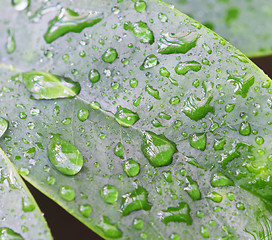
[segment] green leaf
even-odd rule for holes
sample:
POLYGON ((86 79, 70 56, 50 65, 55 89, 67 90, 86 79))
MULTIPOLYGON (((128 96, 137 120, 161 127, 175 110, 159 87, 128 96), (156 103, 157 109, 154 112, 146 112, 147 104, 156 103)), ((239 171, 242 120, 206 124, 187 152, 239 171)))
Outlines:
MULTIPOLYGON (((0 212, 1 217, 0 230, 0 239, 14 239, 18 240, 31 239, 53 239, 51 235, 46 222, 42 215, 41 211, 21 178, 7 157, 0 148, 0 188, 1 192, 0 203, 1 208, 0 212)), ((27 174, 28 173, 27 169, 20 168, 21 173, 27 174)))
POLYGON ((265 0, 253 0, 249 1, 245 0, 203 0, 165 0, 166 3, 172 4, 177 9, 195 19, 207 27, 216 32, 227 40, 243 52, 250 57, 256 57, 270 55, 272 54, 272 48, 271 39, 272 33, 270 23, 272 20, 272 2, 265 0))
MULTIPOLYGON (((220 37, 193 20, 162 3, 151 0, 145 2, 119 1, 72 1, 61 0, 61 6, 81 14, 92 11, 103 13, 104 19, 92 26, 88 26, 79 33, 68 31, 49 44, 43 38, 49 27, 49 22, 59 14, 58 0, 47 3, 32 1, 27 10, 18 12, 8 3, 4 2, 0 11, 0 29, 13 29, 17 49, 10 55, 1 44, 1 55, 4 62, 0 64, 1 116, 11 122, 10 127, 0 141, 0 145, 18 169, 26 169, 29 173, 25 178, 40 190, 93 230, 105 238, 156 239, 200 239, 265 239, 271 236, 272 159, 271 154, 271 80, 246 57, 220 37), (34 99, 33 94, 37 90, 20 81, 20 75, 30 72, 34 73, 33 79, 48 75, 52 79, 71 79, 72 86, 81 86, 68 97, 50 95, 52 91, 47 91, 49 81, 40 81, 39 89, 45 90, 50 97, 34 99), (133 31, 123 28, 128 21, 135 27, 135 23, 144 22, 133 31), (186 70, 179 74, 174 70, 179 63, 186 70), (141 40, 145 37, 149 39, 152 31, 155 43, 141 40), (145 25, 147 35, 143 37, 145 25)), ((57 84, 58 92, 67 92, 62 84, 57 84)))

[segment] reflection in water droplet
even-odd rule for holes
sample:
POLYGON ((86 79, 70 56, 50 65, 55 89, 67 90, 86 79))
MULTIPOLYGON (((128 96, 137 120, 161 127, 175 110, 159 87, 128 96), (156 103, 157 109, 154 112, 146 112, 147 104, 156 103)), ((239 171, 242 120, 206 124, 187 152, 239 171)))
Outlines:
POLYGON ((201 70, 201 64, 195 61, 189 61, 185 62, 180 62, 176 65, 175 70, 175 72, 179 75, 184 75, 188 73, 190 71, 192 71, 197 72, 201 70))
POLYGON ((144 70, 152 68, 158 65, 159 63, 158 59, 157 58, 154 54, 150 54, 152 55, 147 56, 144 61, 142 65, 141 65, 139 69, 143 71, 144 70))
POLYGON ((196 149, 200 149, 198 150, 204 151, 206 148, 206 142, 207 140, 206 133, 195 133, 190 135, 189 140, 191 147, 195 148, 196 149))
POLYGON ((251 134, 251 127, 249 123, 247 122, 242 122, 239 129, 239 133, 244 136, 247 136, 251 134))
POLYGON ((158 100, 160 100, 161 99, 159 95, 159 91, 151 86, 152 85, 146 85, 145 90, 145 91, 151 95, 153 97, 158 100))
POLYGON ((146 2, 142 0, 137 0, 134 5, 135 10, 138 12, 143 12, 146 8, 146 2))
POLYGON ((129 31, 132 32, 135 37, 140 40, 141 43, 146 43, 153 44, 154 42, 154 36, 152 31, 148 28, 147 24, 141 21, 135 23, 127 22, 124 25, 124 29, 129 31))
POLYGON ((149 161, 152 166, 157 167, 167 166, 171 164, 172 160, 173 154, 177 152, 176 144, 168 139, 163 135, 158 135, 150 131, 146 131, 144 135, 142 147, 142 151, 144 155, 149 161))
POLYGON ((44 38, 47 43, 50 43, 54 41, 60 37, 70 32, 74 32, 78 33, 80 32, 85 28, 93 26, 99 22, 103 19, 103 13, 94 11, 86 12, 81 14, 77 13, 70 9, 66 8, 62 8, 58 16, 57 16, 49 22, 49 26, 46 33, 45 32, 44 38))
POLYGON ((121 126, 125 127, 129 127, 133 125, 140 119, 138 114, 136 112, 132 112, 131 110, 124 108, 123 108, 120 106, 118 106, 117 109, 117 111, 115 115, 115 119, 121 126))
POLYGON ((35 208, 35 206, 33 202, 30 198, 25 197, 23 198, 22 199, 22 210, 25 212, 32 212, 35 208))
POLYGON ((98 70, 94 69, 91 69, 88 76, 90 81, 93 83, 95 83, 99 81, 100 79, 100 72, 99 74, 98 70))
POLYGON ((186 32, 184 33, 180 33, 176 34, 170 33, 162 34, 158 44, 159 48, 158 52, 162 54, 171 54, 186 53, 190 50, 196 46, 196 43, 199 37, 199 35, 195 32, 186 32))
POLYGON ((114 154, 122 159, 125 157, 123 157, 124 153, 124 147, 121 142, 117 142, 119 143, 115 146, 114 150, 114 154))
POLYGON ((118 191, 115 186, 111 185, 105 185, 100 191, 100 195, 105 202, 111 204, 112 204, 118 200, 118 195, 119 195, 118 191))
POLYGON ((198 184, 193 180, 192 179, 191 177, 187 176, 186 178, 186 182, 187 184, 185 188, 184 189, 192 199, 193 201, 200 200, 201 198, 201 194, 199 190, 198 184))
POLYGON ((75 198, 75 193, 73 189, 71 187, 67 186, 60 186, 59 191, 59 195, 63 200, 68 201, 73 201, 75 198))
POLYGON ((83 108, 79 110, 77 115, 79 120, 83 122, 87 120, 89 115, 89 110, 84 108, 83 108))
POLYGON ((123 216, 127 216, 128 215, 132 212, 134 211, 143 210, 147 211, 151 209, 152 205, 152 204, 148 202, 148 192, 143 187, 139 186, 137 186, 137 187, 134 191, 127 193, 124 195, 122 197, 121 211, 123 216))
POLYGON ((223 197, 222 195, 218 193, 213 191, 214 192, 209 193, 207 197, 205 197, 217 203, 220 203, 222 201, 223 197))
POLYGON ((184 202, 180 202, 178 206, 176 207, 170 207, 163 211, 159 213, 161 220, 166 225, 171 222, 184 222, 188 225, 191 225, 192 223, 192 219, 190 215, 190 209, 188 204, 184 202))
POLYGON ((35 99, 49 99, 68 98, 72 98, 76 96, 80 92, 81 88, 79 83, 71 80, 70 78, 62 77, 48 73, 39 71, 31 71, 29 72, 22 73, 22 81, 25 86, 35 99))

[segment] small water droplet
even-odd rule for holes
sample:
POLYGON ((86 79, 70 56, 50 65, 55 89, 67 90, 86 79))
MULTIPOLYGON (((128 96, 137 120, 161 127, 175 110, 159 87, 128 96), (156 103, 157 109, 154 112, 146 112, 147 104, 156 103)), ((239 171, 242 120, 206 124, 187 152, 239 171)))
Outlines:
POLYGON ((121 238, 123 234, 121 230, 118 228, 117 224, 115 224, 111 223, 108 217, 104 216, 102 216, 100 223, 95 227, 99 228, 102 231, 104 236, 107 238, 121 238))
POLYGON ((139 174, 140 170, 140 164, 132 159, 129 159, 123 163, 123 169, 125 173, 126 173, 128 177, 133 177, 139 174))
POLYGON ((30 5, 30 0, 12 0, 11 3, 12 1, 12 5, 15 9, 15 10, 19 11, 23 11, 24 10, 30 5))
POLYGON ((153 97, 158 100, 160 100, 161 99, 159 95, 159 91, 151 86, 152 85, 146 85, 145 90, 145 91, 151 95, 153 97))
POLYGON ((107 63, 113 63, 116 58, 118 57, 118 53, 117 53, 116 49, 115 49, 111 47, 107 49, 102 56, 102 60, 107 63))
POLYGON ((92 211, 92 207, 88 204, 83 204, 79 205, 79 211, 82 215, 83 216, 87 218, 88 218, 92 211))
POLYGON ((189 71, 193 71, 196 72, 200 71, 202 67, 201 68, 201 64, 195 61, 189 61, 185 62, 180 62, 176 65, 175 70, 175 72, 179 75, 184 75, 188 73, 189 71))
POLYGON ((118 191, 116 187, 112 185, 105 185, 100 191, 100 195, 105 202, 109 204, 111 204, 115 203, 118 199, 118 195, 119 195, 118 191))
POLYGON ((209 193, 207 197, 205 197, 217 203, 220 203, 222 201, 223 197, 222 195, 218 193, 213 191, 214 192, 209 193))
POLYGON ((99 81, 100 79, 100 72, 99 74, 98 70, 94 69, 91 69, 88 76, 89 76, 89 80, 93 83, 95 83, 99 81))
POLYGON ((139 69, 143 71, 144 70, 152 68, 158 65, 159 63, 158 59, 157 58, 154 54, 150 54, 152 55, 147 56, 144 61, 142 65, 141 65, 139 69))
POLYGON ((140 218, 134 218, 133 221, 133 227, 138 230, 142 230, 142 229, 144 225, 144 221, 140 218))
POLYGON ((201 225, 200 230, 200 234, 201 234, 203 238, 209 238, 209 232, 208 228, 203 225, 201 225))
POLYGON ((0 118, 0 137, 2 137, 5 133, 7 130, 9 126, 9 122, 5 119, 1 117, 0 118))
POLYGON ((75 193, 73 189, 69 186, 60 186, 59 190, 59 194, 62 199, 66 201, 73 201, 75 198, 75 193))
POLYGON ((251 127, 249 123, 247 122, 242 122, 239 129, 239 133, 244 136, 247 136, 251 134, 251 127))
POLYGON ((6 44, 6 47, 5 45, 7 53, 10 54, 14 52, 16 48, 16 45, 14 37, 10 29, 8 29, 8 36, 6 44))
POLYGON ((83 108, 79 110, 77 115, 79 120, 83 122, 87 120, 89 116, 89 110, 84 108, 83 108))
POLYGON ((23 198, 22 199, 22 210, 25 212, 32 212, 35 208, 35 206, 33 202, 30 198, 25 197, 23 198))
POLYGON ((190 134, 189 140, 191 147, 195 148, 196 149, 200 149, 198 150, 204 151, 206 148, 206 142, 207 140, 206 133, 195 133, 191 135, 190 134))
POLYGON ((137 0, 134 5, 135 10, 138 12, 143 12, 146 8, 146 2, 142 0, 137 0))
POLYGON ((118 106, 117 109, 117 111, 115 115, 115 119, 121 126, 125 127, 129 127, 133 125, 140 119, 137 113, 136 112, 132 112, 131 110, 124 108, 120 106, 118 106))
POLYGON ((0 227, 0 239, 3 240, 24 240, 24 238, 19 234, 15 232, 11 229, 6 227, 0 227))
POLYGON ((193 180, 192 179, 191 177, 187 176, 186 178, 186 182, 187 184, 185 188, 184 189, 192 199, 193 201, 200 200, 201 198, 201 194, 197 183, 193 180))
POLYGON ((221 173, 214 173, 212 176, 211 183, 212 187, 219 187, 230 186, 234 186, 234 182, 230 179, 221 173))

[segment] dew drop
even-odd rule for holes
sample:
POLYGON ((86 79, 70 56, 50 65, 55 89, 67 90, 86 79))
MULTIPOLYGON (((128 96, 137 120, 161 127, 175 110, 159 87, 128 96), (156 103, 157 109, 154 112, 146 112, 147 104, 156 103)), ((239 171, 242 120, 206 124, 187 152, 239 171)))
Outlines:
POLYGON ((121 142, 118 142, 114 149, 114 154, 122 159, 125 157, 123 157, 124 153, 124 147, 121 142))
POLYGON ((131 110, 124 108, 120 106, 118 106, 117 109, 117 111, 115 115, 115 119, 121 126, 125 127, 129 127, 133 125, 140 119, 138 114, 136 112, 132 112, 131 110))
POLYGON ((139 0, 135 2, 134 7, 137 12, 143 12, 146 8, 146 2, 142 0, 139 0))
POLYGON ((73 189, 69 186, 60 186, 59 191, 59 195, 63 200, 68 201, 73 201, 75 198, 75 193, 73 189))
POLYGON ((99 81, 100 79, 100 72, 99 74, 98 70, 94 69, 91 69, 88 76, 90 81, 93 83, 95 83, 99 81))
POLYGON ((117 53, 116 49, 115 49, 111 47, 107 49, 102 56, 102 60, 107 63, 113 63, 116 58, 118 57, 118 53, 117 53))
POLYGON ((126 173, 128 177, 133 177, 139 174, 140 170, 140 164, 132 159, 129 159, 123 163, 123 169, 125 173, 126 173))
POLYGON ((112 185, 105 185, 100 191, 100 195, 105 202, 109 204, 111 204, 115 203, 118 199, 118 195, 119 195, 118 191, 116 187, 112 185))
POLYGON ((87 120, 89 116, 89 110, 84 108, 83 108, 79 110, 77 114, 79 120, 83 122, 87 120))
POLYGON ((26 197, 22 198, 22 210, 25 212, 31 212, 35 209, 35 205, 34 205, 32 200, 26 197))
POLYGON ((251 133, 251 127, 249 123, 247 122, 242 122, 240 125, 239 132, 241 135, 246 136, 250 135, 251 133))
POLYGON ((118 228, 117 224, 115 224, 111 223, 108 217, 104 216, 102 216, 100 223, 95 227, 99 228, 102 231, 104 236, 107 238, 121 238, 123 234, 121 230, 118 228))
POLYGON ((186 176, 186 182, 187 184, 185 188, 184 189, 192 199, 193 201, 200 200, 201 198, 201 194, 197 183, 193 180, 192 179, 192 178, 188 176, 187 178, 186 176))
POLYGON ((192 71, 197 72, 201 70, 201 64, 195 61, 189 61, 185 62, 180 62, 176 65, 175 70, 175 72, 179 75, 184 75, 188 73, 190 71, 192 71))
POLYGON ((92 207, 88 204, 81 204, 81 206, 80 204, 78 208, 79 210, 79 211, 82 215, 83 216, 86 218, 88 218, 92 211, 92 207))
POLYGON ((144 221, 140 218, 134 218, 133 221, 133 227, 137 230, 142 230, 142 229, 144 225, 144 221))
POLYGON ((212 187, 221 187, 230 186, 234 186, 234 182, 230 179, 221 173, 214 173, 212 176, 211 183, 212 187))
POLYGON ((14 52, 16 48, 16 45, 15 40, 13 34, 12 34, 10 29, 8 29, 8 36, 7 41, 5 46, 6 48, 7 53, 10 54, 14 52))
POLYGON ((204 151, 206 148, 206 142, 207 140, 206 133, 195 133, 191 135, 190 134, 189 140, 191 147, 192 147, 199 150, 204 151))
POLYGON ((143 71, 144 70, 152 68, 158 65, 159 63, 158 59, 157 58, 154 54, 150 54, 152 55, 147 56, 144 61, 142 65, 141 65, 139 69, 143 71))

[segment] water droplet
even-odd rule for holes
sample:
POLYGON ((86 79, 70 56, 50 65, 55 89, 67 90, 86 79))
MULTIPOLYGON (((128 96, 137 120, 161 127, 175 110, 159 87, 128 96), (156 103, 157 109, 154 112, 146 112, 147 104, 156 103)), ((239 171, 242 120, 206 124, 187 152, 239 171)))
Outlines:
POLYGON ((184 202, 180 202, 178 206, 176 207, 170 207, 167 209, 162 211, 159 215, 161 217, 161 221, 166 225, 171 222, 184 222, 188 225, 191 225, 192 223, 192 219, 190 215, 190 209, 188 204, 184 202))
POLYGON ((123 169, 125 173, 126 173, 128 177, 133 177, 139 174, 140 170, 140 164, 133 160, 133 159, 129 159, 123 163, 123 169))
POLYGON ((81 169, 83 166, 83 158, 81 154, 77 148, 74 145, 67 141, 60 138, 60 135, 56 134, 54 134, 50 141, 48 148, 48 154, 50 162, 62 173, 65 175, 74 175, 78 173, 81 169))
POLYGON ((200 230, 200 234, 201 234, 203 238, 209 238, 209 232, 208 228, 203 225, 201 225, 200 230))
POLYGON ((234 110, 235 104, 227 104, 225 107, 225 111, 228 112, 228 113, 233 111, 234 110))
POLYGON ((0 227, 0 239, 3 240, 24 240, 24 238, 19 234, 15 232, 11 229, 6 227, 0 227))
POLYGON ((7 130, 9 126, 9 122, 5 119, 1 117, 0 118, 0 137, 2 137, 5 133, 7 130))
POLYGON ((180 98, 178 96, 174 96, 176 97, 171 98, 169 102, 170 104, 175 105, 179 103, 180 102, 180 98))
POLYGON ((138 86, 138 80, 137 82, 136 78, 134 78, 130 80, 130 85, 133 89, 134 88, 138 86))
POLYGON ((131 110, 124 108, 123 108, 120 106, 118 106, 117 109, 117 111, 115 115, 115 119, 121 126, 125 127, 129 127, 133 125, 140 119, 137 113, 131 111, 131 110))
POLYGON ((254 83, 255 82, 255 78, 254 75, 247 73, 246 73, 243 75, 238 75, 230 74, 227 70, 228 76, 228 82, 232 83, 235 87, 234 92, 235 94, 240 95, 244 98, 246 97, 248 92, 250 88, 254 83))
POLYGON ((88 204, 83 204, 79 205, 79 211, 82 215, 83 216, 87 218, 88 218, 92 211, 92 207, 88 204))
POLYGON ((154 36, 152 31, 148 28, 147 24, 141 21, 135 23, 127 22, 124 25, 124 29, 129 31, 132 32, 135 37, 142 43, 146 43, 153 44, 154 42, 154 36))
POLYGON ((171 116, 170 115, 163 112, 160 112, 158 115, 159 117, 164 119, 169 120, 171 119, 171 116))
POLYGON ((168 139, 163 135, 158 135, 150 131, 146 131, 144 135, 142 147, 142 151, 144 155, 149 161, 152 166, 157 167, 167 166, 171 164, 172 160, 173 154, 177 152, 176 144, 168 139))
POLYGON ((233 192, 229 192, 228 194, 227 192, 227 198, 231 201, 233 201, 235 198, 235 194, 233 192))
POLYGON ((12 0, 12 6, 16 9, 14 10, 21 11, 22 11, 26 9, 30 4, 30 0, 12 0))
POLYGON ((160 70, 160 74, 161 76, 169 78, 170 77, 170 73, 165 67, 161 67, 160 70))
POLYGON ((134 211, 143 210, 147 211, 151 209, 152 205, 152 204, 148 202, 148 192, 143 187, 139 186, 137 186, 137 187, 134 191, 127 193, 124 195, 122 197, 121 211, 123 216, 126 216, 130 214, 130 213, 134 211))
POLYGON ((147 56, 144 61, 142 65, 140 66, 140 70, 143 70, 141 71, 152 68, 158 65, 159 63, 158 59, 157 58, 154 54, 150 54, 152 55, 147 56))
POLYGON ((124 147, 121 142, 117 142, 119 143, 115 146, 114 150, 114 154, 122 159, 125 157, 123 157, 124 153, 124 147))
POLYGON ((244 136, 247 136, 251 134, 251 127, 249 123, 247 122, 242 122, 239 129, 239 133, 244 136))
POLYGON ((111 47, 107 49, 102 56, 102 60, 107 63, 113 63, 116 58, 118 57, 118 53, 117 53, 116 49, 115 49, 111 47))
POLYGON ((159 91, 151 86, 152 85, 146 85, 145 90, 145 91, 151 95, 153 97, 158 100, 160 100, 161 99, 159 95, 159 91))
POLYGON ((118 195, 119 195, 118 191, 116 187, 112 185, 105 185, 100 191, 100 195, 105 202, 109 204, 111 204, 115 203, 118 199, 118 195))
POLYGON ((187 178, 186 176, 186 182, 187 184, 185 188, 184 189, 192 199, 193 201, 200 200, 201 198, 201 194, 199 190, 198 184, 193 180, 192 179, 192 178, 188 176, 187 178))
POLYGON ((212 187, 221 187, 230 186, 234 186, 234 182, 230 179, 221 173, 214 173, 212 176, 211 183, 212 187))
POLYGON ((16 48, 16 45, 15 40, 13 34, 12 34, 10 29, 8 29, 8 39, 7 37, 6 47, 5 45, 7 53, 10 54, 14 52, 16 48))
POLYGON ((243 203, 241 202, 239 202, 236 204, 236 208, 239 210, 245 210, 245 207, 243 203))
POLYGON ((102 237, 111 238, 121 238, 123 234, 121 230, 118 228, 117 224, 115 224, 111 223, 108 217, 104 216, 102 216, 100 223, 96 227, 100 229, 103 233, 104 236, 102 237))
POLYGON ((135 2, 134 7, 137 12, 143 12, 146 8, 146 2, 142 0, 139 0, 135 2))
POLYGON ((155 127, 162 127, 163 126, 157 118, 153 119, 155 120, 152 120, 151 124, 155 127))
POLYGON ((170 33, 162 34, 158 44, 159 48, 158 52, 162 54, 171 54, 186 53, 190 50, 196 46, 196 43, 199 37, 199 35, 195 32, 186 32, 182 33, 183 32, 176 34, 170 33))
POLYGON ((182 109, 182 112, 188 117, 193 120, 197 121, 205 117, 208 113, 209 112, 214 113, 214 107, 209 105, 211 101, 214 98, 211 96, 206 98, 200 99, 197 98, 191 95, 189 98, 187 98, 182 109))
POLYGON ((214 150, 218 151, 219 150, 223 150, 224 148, 225 143, 226 145, 226 140, 223 138, 219 138, 221 139, 215 139, 214 141, 214 145, 213 146, 214 150))
POLYGON ((255 141, 258 145, 262 145, 264 142, 264 141, 263 137, 259 136, 258 135, 255 139, 255 141))
POLYGON ((164 23, 168 22, 168 18, 164 13, 160 12, 158 15, 158 19, 162 22, 164 23))
POLYGON ((66 8, 62 8, 60 11, 59 15, 57 16, 49 22, 49 25, 47 31, 44 35, 44 38, 47 43, 50 43, 54 41, 60 37, 70 32, 80 33, 82 30, 88 27, 92 27, 103 19, 103 13, 94 11, 87 12, 79 14, 79 13, 73 11, 73 10, 66 8))
POLYGON ((93 83, 95 83, 99 81, 100 79, 100 72, 99 74, 98 70, 94 69, 91 69, 88 76, 89 76, 89 80, 93 83))
POLYGON ((173 181, 171 175, 171 171, 170 170, 168 171, 163 171, 162 173, 165 179, 168 183, 172 183, 173 181))
POLYGON ((209 193, 207 197, 205 197, 217 203, 220 203, 222 201, 223 197, 222 195, 218 193, 213 191, 214 192, 209 193))
POLYGON ((185 62, 180 62, 176 65, 175 70, 175 72, 179 75, 184 75, 188 73, 190 71, 192 71, 197 72, 201 70, 201 64, 195 61, 189 61, 185 62))
POLYGON ((90 103, 90 107, 94 109, 100 109, 101 107, 101 105, 96 101, 94 101, 90 103))
POLYGON ((134 218, 133 221, 133 227, 138 230, 142 230, 142 229, 144 225, 144 221, 140 218, 134 218))
POLYGON ((79 120, 83 122, 87 120, 89 115, 89 110, 84 108, 83 108, 79 110, 77 115, 79 120))
POLYGON ((79 83, 73 81, 69 78, 59 76, 44 72, 38 71, 32 71, 28 72, 22 73, 22 81, 26 88, 31 93, 33 98, 38 99, 47 99, 68 98, 72 98, 80 93, 81 88, 79 83))
POLYGON ((73 201, 75 198, 75 193, 73 189, 69 186, 60 186, 59 190, 59 194, 62 199, 66 201, 73 201))
POLYGON ((22 210, 25 212, 32 212, 35 208, 35 206, 33 202, 30 198, 25 197, 23 198, 22 199, 22 210))
POLYGON ((56 182, 56 180, 54 176, 48 176, 46 181, 48 181, 46 182, 50 185, 54 185, 56 182))
POLYGON ((176 233, 172 233, 169 238, 169 240, 180 240, 180 236, 176 233))
POLYGON ((202 151, 204 151, 206 148, 206 139, 207 141, 206 133, 193 133, 195 134, 191 134, 189 140, 191 147, 198 149, 202 151))

